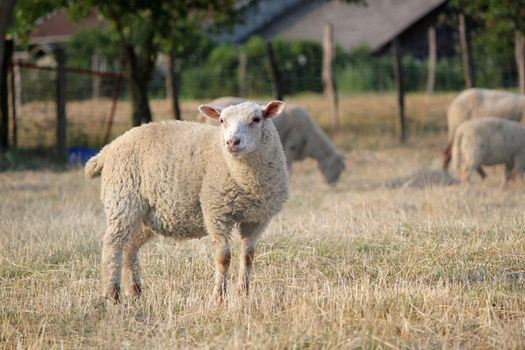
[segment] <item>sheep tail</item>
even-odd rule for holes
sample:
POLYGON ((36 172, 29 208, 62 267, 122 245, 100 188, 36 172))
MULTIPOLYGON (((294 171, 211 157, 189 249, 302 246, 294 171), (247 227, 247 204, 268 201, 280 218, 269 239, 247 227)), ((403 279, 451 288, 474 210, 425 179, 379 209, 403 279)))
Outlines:
POLYGON ((451 152, 452 156, 452 161, 453 167, 455 171, 459 171, 460 169, 461 157, 461 145, 462 133, 456 133, 456 134, 453 140, 453 144, 451 152))
POLYGON ((453 140, 450 142, 449 142, 446 148, 443 153, 443 170, 447 171, 448 168, 451 160, 453 140))
POLYGON ((94 177, 100 176, 104 165, 103 160, 101 153, 99 153, 99 154, 89 159, 85 166, 85 174, 86 178, 91 179, 96 178, 94 177))

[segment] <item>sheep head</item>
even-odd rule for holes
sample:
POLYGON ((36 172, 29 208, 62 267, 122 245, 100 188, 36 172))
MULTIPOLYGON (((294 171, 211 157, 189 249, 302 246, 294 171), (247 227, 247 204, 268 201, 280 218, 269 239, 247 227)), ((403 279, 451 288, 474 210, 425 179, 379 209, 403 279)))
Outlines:
POLYGON ((285 103, 277 100, 267 103, 264 107, 252 102, 245 102, 235 105, 229 106, 223 109, 207 105, 200 105, 199 109, 201 113, 210 118, 217 120, 221 123, 220 127, 221 131, 221 140, 226 152, 234 157, 241 157, 258 149, 263 137, 263 132, 269 119, 279 115, 284 108, 285 103))
POLYGON ((331 186, 335 186, 340 177, 341 174, 346 167, 346 157, 336 152, 334 155, 319 162, 318 165, 319 169, 323 175, 327 183, 331 186))

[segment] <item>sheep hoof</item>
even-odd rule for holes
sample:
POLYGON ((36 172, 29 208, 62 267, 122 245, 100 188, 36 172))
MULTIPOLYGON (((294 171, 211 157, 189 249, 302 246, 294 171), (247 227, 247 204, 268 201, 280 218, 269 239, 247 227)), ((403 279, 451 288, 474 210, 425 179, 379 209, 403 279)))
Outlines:
POLYGON ((215 298, 216 305, 219 305, 223 304, 225 297, 225 293, 224 293, 220 290, 215 290, 213 294, 214 300, 215 298))
POLYGON ((239 297, 247 297, 249 294, 249 288, 245 286, 241 286, 237 287, 237 293, 239 297))
POLYGON ((135 283, 131 285, 130 295, 134 297, 140 297, 142 293, 142 289, 140 285, 135 283))
POLYGON ((107 294, 107 298, 114 304, 119 304, 120 302, 120 288, 116 286, 114 286, 110 288, 107 294))

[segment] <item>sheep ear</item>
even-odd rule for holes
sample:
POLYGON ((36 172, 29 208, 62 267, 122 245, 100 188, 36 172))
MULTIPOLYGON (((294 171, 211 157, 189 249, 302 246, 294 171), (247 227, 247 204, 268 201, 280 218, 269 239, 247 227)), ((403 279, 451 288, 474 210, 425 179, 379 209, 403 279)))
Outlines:
POLYGON ((200 105, 198 108, 201 113, 210 118, 217 120, 221 117, 220 116, 222 109, 217 107, 215 107, 208 105, 200 105))
POLYGON ((282 113, 282 112, 284 108, 285 104, 283 101, 275 100, 268 103, 262 108, 263 116, 265 118, 272 118, 277 116, 282 113))

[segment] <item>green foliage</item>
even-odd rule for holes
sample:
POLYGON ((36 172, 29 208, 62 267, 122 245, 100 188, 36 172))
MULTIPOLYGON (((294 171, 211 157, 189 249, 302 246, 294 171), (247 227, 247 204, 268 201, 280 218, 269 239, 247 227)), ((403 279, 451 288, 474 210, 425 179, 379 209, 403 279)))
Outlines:
POLYGON ((96 54, 105 58, 108 63, 109 68, 112 70, 120 69, 118 48, 116 45, 116 38, 109 28, 100 27, 92 29, 77 31, 65 45, 66 52, 68 59, 68 65, 72 67, 90 69, 92 56, 96 54))
MULTIPOLYGON (((339 91, 343 93, 380 92, 391 91, 395 89, 395 80, 393 68, 394 64, 391 56, 373 57, 369 49, 365 46, 359 46, 348 55, 348 61, 337 69, 335 74, 339 91)), ((436 65, 436 90, 446 91, 449 90, 459 90, 464 86, 461 63, 459 58, 439 60, 436 65)), ((403 68, 405 89, 408 91, 422 91, 426 88, 427 72, 427 60, 417 60, 412 56, 406 54, 403 58, 403 68)))
MULTIPOLYGON (((207 59, 201 64, 183 71, 182 95, 186 97, 201 98, 212 98, 228 95, 238 95, 239 85, 238 70, 239 55, 242 50, 247 55, 247 66, 246 87, 248 95, 256 96, 271 95, 272 91, 270 74, 267 62, 265 41, 259 37, 251 37, 241 48, 226 44, 219 45, 212 49, 207 59)), ((395 81, 392 56, 374 57, 366 46, 359 46, 350 53, 338 48, 335 59, 335 75, 338 89, 342 94, 362 92, 378 92, 394 91, 395 81)), ((278 37, 273 43, 275 54, 281 73, 286 95, 292 95, 307 91, 322 92, 321 70, 322 64, 322 49, 320 44, 303 40, 290 40, 278 37)), ((441 91, 462 89, 464 85, 460 58, 438 60, 436 67, 436 89, 441 91)), ((426 88, 427 72, 427 61, 418 59, 406 54, 403 59, 404 83, 407 91, 422 91, 426 88)), ((494 75, 501 74, 500 70, 493 69, 494 75)), ((487 75, 487 80, 494 79, 487 75)))
POLYGON ((323 54, 321 45, 316 42, 305 40, 290 40, 283 38, 277 38, 274 43, 276 58, 281 64, 281 72, 283 76, 283 82, 285 94, 294 94, 301 91, 321 92, 323 90, 321 81, 322 59, 323 54))
MULTIPOLYGON (((246 83, 247 89, 251 95, 271 95, 271 79, 267 60, 266 43, 261 37, 252 37, 241 47, 237 47, 227 44, 218 45, 213 49, 205 62, 199 67, 187 69, 183 73, 183 95, 201 98, 209 98, 227 95, 237 95, 239 86, 238 77, 238 64, 240 52, 244 52, 247 57, 247 70, 246 83)), ((290 40, 283 38, 278 38, 273 41, 273 46, 283 82, 285 94, 294 94, 304 91, 311 91, 318 92, 322 91, 321 75, 322 57, 322 49, 320 43, 304 40, 290 40)), ((336 64, 345 65, 340 59, 336 64)), ((337 52, 343 52, 339 48, 337 52)))
POLYGON ((513 31, 518 30, 525 34, 525 0, 451 0, 451 6, 463 12, 474 19, 482 22, 487 29, 493 30, 497 28, 501 29, 505 28, 512 33, 513 31))
POLYGON ((12 35, 17 38, 23 45, 27 45, 30 33, 38 19, 39 19, 47 15, 60 8, 62 4, 62 0, 17 0, 14 12, 13 19, 8 31, 12 35))
POLYGON ((489 87, 505 87, 516 84, 516 72, 514 50, 515 31, 519 31, 525 34, 525 0, 451 0, 450 5, 455 9, 466 14, 470 21, 470 26, 473 54, 477 85, 489 87))

